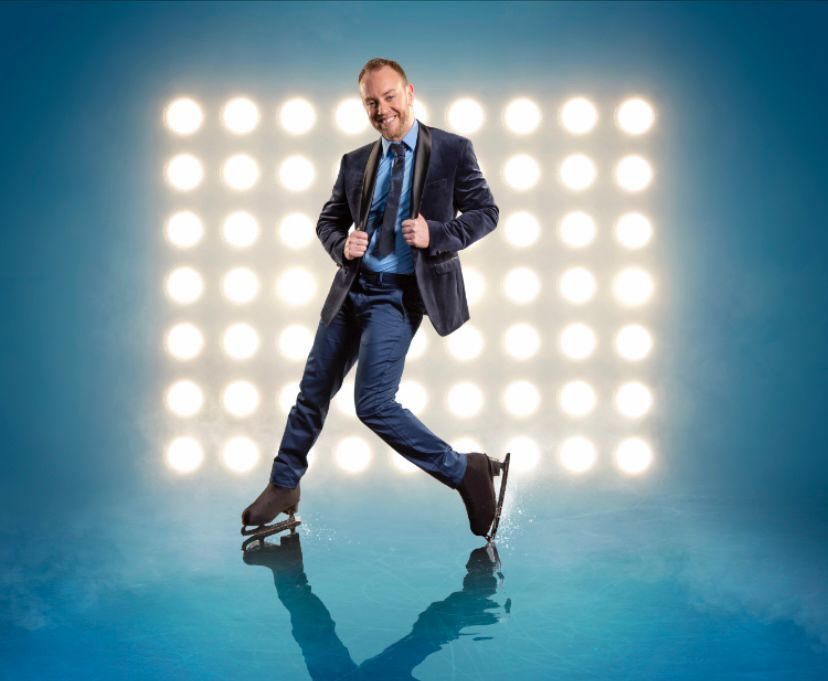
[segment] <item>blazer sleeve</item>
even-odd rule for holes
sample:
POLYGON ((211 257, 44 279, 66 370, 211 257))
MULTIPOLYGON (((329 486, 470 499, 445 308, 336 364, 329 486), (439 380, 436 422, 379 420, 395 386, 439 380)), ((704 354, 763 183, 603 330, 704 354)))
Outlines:
POLYGON ((344 246, 350 227, 354 222, 346 197, 344 184, 346 156, 342 156, 339 172, 334 185, 331 196, 324 205, 321 211, 317 222, 316 231, 318 237, 333 260, 340 266, 344 266, 344 246))
POLYGON ((469 246, 496 228, 499 216, 499 211, 489 187, 480 169, 470 140, 464 139, 460 160, 457 167, 453 197, 455 210, 459 210, 463 214, 447 222, 427 220, 429 231, 429 244, 426 249, 429 255, 434 255, 440 252, 460 250, 469 246))

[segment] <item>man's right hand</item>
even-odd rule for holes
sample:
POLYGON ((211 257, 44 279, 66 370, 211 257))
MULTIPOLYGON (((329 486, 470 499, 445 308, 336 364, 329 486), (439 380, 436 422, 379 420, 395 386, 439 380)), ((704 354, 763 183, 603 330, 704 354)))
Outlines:
POLYGON ((368 246, 368 238, 367 231, 356 229, 349 233, 344 246, 344 255, 345 259, 350 260, 363 256, 368 246))

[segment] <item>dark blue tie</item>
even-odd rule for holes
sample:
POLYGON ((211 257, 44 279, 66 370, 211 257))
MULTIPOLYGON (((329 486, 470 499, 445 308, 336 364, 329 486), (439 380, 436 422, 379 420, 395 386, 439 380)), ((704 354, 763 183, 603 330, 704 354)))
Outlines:
POLYGON ((402 143, 391 143, 390 148, 394 155, 389 191, 385 207, 377 245, 374 254, 379 259, 383 258, 395 251, 395 227, 402 190, 405 158, 404 153, 404 147, 402 143))

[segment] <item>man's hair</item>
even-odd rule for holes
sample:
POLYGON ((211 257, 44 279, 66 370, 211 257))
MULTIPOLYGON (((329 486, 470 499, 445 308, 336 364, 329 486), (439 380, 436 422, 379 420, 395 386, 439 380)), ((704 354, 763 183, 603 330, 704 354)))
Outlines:
POLYGON ((405 72, 399 63, 393 60, 381 58, 373 58, 366 63, 360 72, 358 79, 358 84, 361 84, 362 80, 366 73, 377 70, 383 67, 387 66, 393 69, 402 77, 404 86, 408 84, 408 80, 405 72))

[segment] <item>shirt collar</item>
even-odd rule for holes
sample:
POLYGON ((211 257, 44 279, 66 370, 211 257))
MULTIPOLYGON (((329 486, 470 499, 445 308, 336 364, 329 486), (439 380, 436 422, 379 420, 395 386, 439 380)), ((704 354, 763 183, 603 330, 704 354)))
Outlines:
MULTIPOLYGON (((418 136, 418 129, 419 125, 417 119, 415 118, 414 122, 410 129, 403 139, 402 141, 411 152, 416 148, 416 144, 418 136)), ((384 137, 381 137, 381 140, 383 148, 383 156, 387 155, 389 147, 392 142, 384 137)))

